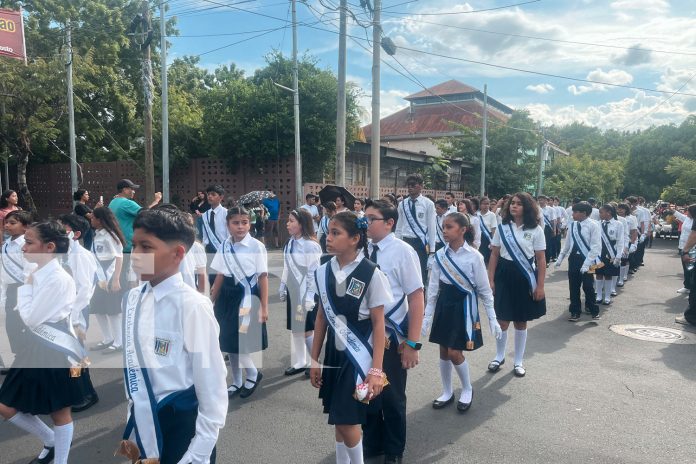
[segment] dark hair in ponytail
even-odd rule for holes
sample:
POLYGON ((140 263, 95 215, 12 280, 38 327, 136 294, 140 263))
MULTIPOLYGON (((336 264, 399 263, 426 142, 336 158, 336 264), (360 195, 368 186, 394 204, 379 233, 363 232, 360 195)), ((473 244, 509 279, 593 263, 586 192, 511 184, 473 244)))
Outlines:
POLYGON ((331 218, 331 222, 335 222, 348 233, 350 237, 358 235, 360 239, 357 245, 357 250, 363 249, 365 257, 369 257, 368 253, 367 224, 367 220, 364 218, 359 218, 353 211, 344 211, 338 213, 331 218))
POLYGON ((458 226, 467 228, 464 234, 464 239, 468 245, 472 245, 474 238, 474 232, 469 219, 468 215, 461 213, 457 212, 455 213, 451 213, 445 216, 445 220, 453 220, 458 226))
POLYGON ((32 224, 29 228, 36 230, 37 233, 42 243, 48 243, 52 242, 56 245, 55 253, 63 254, 68 252, 70 243, 70 240, 67 235, 66 229, 58 221, 52 220, 32 224))

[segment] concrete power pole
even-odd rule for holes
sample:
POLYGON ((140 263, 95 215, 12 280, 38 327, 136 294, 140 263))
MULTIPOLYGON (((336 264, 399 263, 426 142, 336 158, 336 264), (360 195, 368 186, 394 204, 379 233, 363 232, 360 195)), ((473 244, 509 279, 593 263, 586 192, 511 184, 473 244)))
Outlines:
POLYGON ((295 171, 296 207, 303 205, 302 176, 302 164, 300 138, 300 117, 299 94, 298 69, 297 48, 297 29, 296 6, 296 0, 292 0, 292 15, 293 47, 292 51, 293 57, 293 87, 294 127, 295 131, 294 135, 295 141, 295 171))
POLYGON ((335 184, 343 187, 345 183, 346 123, 346 58, 347 54, 346 49, 347 27, 347 0, 340 0, 339 43, 338 80, 337 109, 336 144, 336 155, 335 184))
POLYGON ((154 197, 155 190, 152 123, 153 91, 153 75, 151 61, 151 51, 150 42, 147 38, 151 30, 151 25, 149 7, 148 2, 142 2, 142 25, 144 29, 143 36, 147 39, 142 49, 143 54, 142 71, 144 103, 143 117, 144 123, 145 151, 145 196, 148 201, 154 197))
POLYGON ((161 52, 162 56, 161 61, 161 83, 162 89, 161 93, 162 105, 162 182, 162 191, 164 204, 170 202, 169 176, 170 172, 169 163, 169 138, 168 101, 168 84, 167 61, 166 25, 165 14, 165 9, 164 5, 166 0, 160 0, 160 22, 161 52))
POLYGON ((71 172, 71 189, 73 193, 78 189, 77 169, 76 152, 74 110, 73 89, 72 71, 73 63, 73 58, 71 36, 71 25, 69 20, 66 29, 66 43, 67 47, 66 54, 67 94, 68 112, 69 134, 70 174, 71 172))
POLYGON ((381 85, 380 78, 381 30, 381 0, 374 0, 373 25, 373 54, 372 77, 372 116, 371 141, 370 197, 376 199, 380 198, 380 158, 381 146, 380 117, 380 89, 381 85))
POLYGON ((488 85, 484 84, 484 96, 483 117, 482 140, 482 148, 481 171, 480 197, 484 197, 485 193, 486 160, 487 140, 487 121, 488 117, 487 110, 487 86, 488 85))

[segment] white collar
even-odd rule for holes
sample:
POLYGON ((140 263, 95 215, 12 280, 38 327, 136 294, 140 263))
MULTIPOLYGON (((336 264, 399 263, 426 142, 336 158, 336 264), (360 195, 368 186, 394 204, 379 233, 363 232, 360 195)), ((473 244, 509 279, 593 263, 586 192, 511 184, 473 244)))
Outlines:
POLYGON ((338 282, 344 282, 348 275, 365 257, 363 251, 358 251, 356 258, 341 269, 337 260, 335 256, 331 259, 330 264, 335 277, 338 282))
POLYGON ((248 232, 241 241, 234 241, 232 236, 230 234, 229 241, 234 245, 239 245, 247 247, 251 246, 254 240, 248 232))
POLYGON ((376 242, 372 241, 371 244, 378 247, 380 251, 384 250, 392 244, 396 239, 396 238, 393 232, 382 238, 379 242, 376 242))
POLYGON ((221 203, 215 208, 211 208, 210 210, 217 213, 220 209, 224 209, 224 206, 223 208, 222 203, 221 203))
POLYGON ((449 242, 446 246, 447 250, 451 251, 456 255, 464 252, 467 253, 473 252, 475 250, 465 241, 464 240, 464 244, 457 250, 456 251, 451 248, 449 242))
POLYGON ((55 272, 61 269, 61 265, 56 258, 52 258, 46 265, 41 268, 37 270, 32 274, 33 280, 33 285, 40 285, 43 280, 47 279, 55 272))
POLYGON ((183 279, 181 274, 182 273, 178 272, 171 276, 158 284, 159 285, 153 286, 148 283, 152 289, 155 301, 159 301, 166 296, 183 285, 183 279))

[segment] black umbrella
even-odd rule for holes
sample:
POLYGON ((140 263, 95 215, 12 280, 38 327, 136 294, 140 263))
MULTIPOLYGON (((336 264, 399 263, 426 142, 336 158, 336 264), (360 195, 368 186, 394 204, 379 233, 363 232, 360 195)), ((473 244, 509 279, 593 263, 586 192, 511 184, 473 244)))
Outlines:
POLYGON ((336 197, 342 196, 345 201, 345 205, 348 209, 352 211, 354 206, 355 200, 355 196, 350 192, 346 188, 334 185, 327 185, 320 190, 318 194, 320 199, 320 203, 323 205, 330 201, 335 201, 336 197))

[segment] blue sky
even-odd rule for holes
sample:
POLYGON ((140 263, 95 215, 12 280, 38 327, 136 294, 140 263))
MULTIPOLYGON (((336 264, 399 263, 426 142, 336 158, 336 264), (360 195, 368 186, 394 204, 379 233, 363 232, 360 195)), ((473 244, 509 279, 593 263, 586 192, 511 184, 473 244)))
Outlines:
MULTIPOLYGON (((491 96, 512 107, 528 109, 534 118, 546 124, 563 124, 579 121, 604 128, 639 129, 655 124, 678 123, 696 110, 696 97, 671 93, 677 92, 696 95, 696 1, 685 0, 544 0, 523 4, 526 0, 471 0, 467 2, 434 0, 383 0, 383 30, 398 46, 430 53, 556 75, 661 90, 667 94, 578 82, 486 66, 400 49, 395 57, 423 84, 429 86, 454 78, 480 89, 487 84, 491 96), (477 10, 513 5, 521 5, 482 12, 477 10)), ((280 0, 169 0, 170 15, 176 16, 181 37, 171 39, 170 56, 197 55, 264 32, 238 33, 282 28, 289 20, 289 2, 280 0), (193 37, 207 34, 240 34, 208 37, 193 37)), ((314 55, 323 67, 337 70, 337 0, 307 0, 297 5, 298 20, 302 25, 298 31, 299 51, 314 55)), ((201 65, 211 69, 232 62, 249 73, 264 64, 263 56, 274 48, 291 53, 291 31, 289 27, 201 56, 201 65)), ((361 46, 369 48, 365 29, 351 21, 348 33, 361 39, 348 40, 348 78, 363 89, 364 120, 369 121, 371 84, 371 56, 361 46)), ((403 96, 422 90, 421 86, 382 64, 382 116, 387 115, 404 106, 403 96)), ((362 22, 368 22, 367 14, 361 9, 359 0, 349 0, 349 7, 362 22)), ((405 73, 400 64, 383 54, 388 63, 405 73)))

